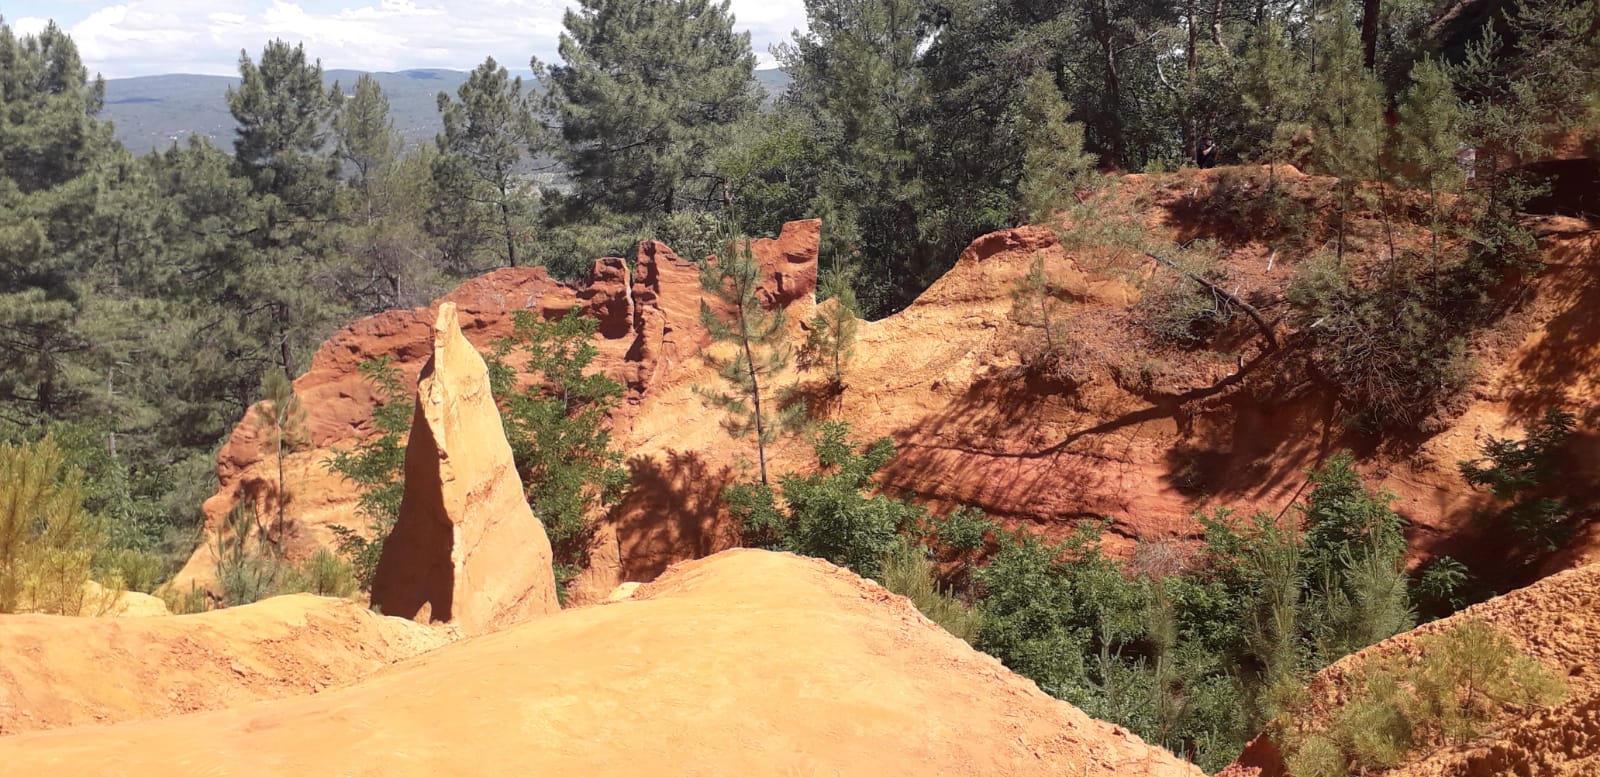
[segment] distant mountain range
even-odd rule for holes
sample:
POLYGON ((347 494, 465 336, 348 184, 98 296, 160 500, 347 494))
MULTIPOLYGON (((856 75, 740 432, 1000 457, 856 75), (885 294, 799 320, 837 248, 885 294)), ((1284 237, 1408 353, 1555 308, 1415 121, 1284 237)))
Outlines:
MULTIPOLYGON (((230 152, 235 125, 224 98, 227 88, 239 82, 237 77, 175 74, 107 80, 106 102, 100 118, 114 122, 116 137, 130 150, 138 154, 165 148, 192 135, 204 135, 230 152)), ((408 145, 431 141, 441 129, 435 97, 441 90, 454 94, 467 77, 468 72, 442 69, 421 69, 396 72, 373 73, 389 100, 396 127, 408 145)), ((791 80, 782 70, 757 70, 757 78, 773 97, 781 91, 791 80)), ((323 72, 327 83, 338 82, 348 92, 362 72, 353 70, 330 70, 323 72)))

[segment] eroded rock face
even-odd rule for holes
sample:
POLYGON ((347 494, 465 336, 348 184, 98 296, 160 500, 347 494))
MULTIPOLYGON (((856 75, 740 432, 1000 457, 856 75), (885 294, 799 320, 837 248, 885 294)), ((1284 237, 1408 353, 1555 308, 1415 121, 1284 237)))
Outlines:
POLYGON ((490 387, 486 362, 461 333, 455 304, 444 303, 435 324, 433 356, 422 371, 406 458, 405 489, 396 526, 384 546, 372 589, 372 603, 388 616, 456 623, 464 635, 480 634, 558 610, 549 540, 527 504, 490 387))

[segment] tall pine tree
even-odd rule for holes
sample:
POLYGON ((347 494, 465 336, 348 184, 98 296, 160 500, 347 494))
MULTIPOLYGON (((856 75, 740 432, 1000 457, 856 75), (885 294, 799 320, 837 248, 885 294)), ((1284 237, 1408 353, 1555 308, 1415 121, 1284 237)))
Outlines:
POLYGON ((444 131, 436 138, 440 154, 434 163, 434 180, 441 193, 440 214, 455 263, 472 267, 471 257, 481 247, 494 246, 496 263, 515 267, 528 252, 518 248, 525 241, 530 219, 530 195, 522 189, 521 180, 525 160, 548 149, 548 131, 535 120, 529 96, 525 94, 522 77, 513 77, 491 57, 474 70, 458 90, 455 101, 445 92, 437 96, 444 131))
POLYGON ((545 68, 536 60, 532 63, 547 91, 564 143, 561 153, 584 200, 617 212, 650 218, 680 210, 716 208, 728 195, 710 160, 713 152, 728 143, 735 125, 755 115, 762 94, 753 74, 755 61, 748 33, 735 33, 727 0, 580 0, 578 8, 566 12, 559 50, 564 64, 545 68))

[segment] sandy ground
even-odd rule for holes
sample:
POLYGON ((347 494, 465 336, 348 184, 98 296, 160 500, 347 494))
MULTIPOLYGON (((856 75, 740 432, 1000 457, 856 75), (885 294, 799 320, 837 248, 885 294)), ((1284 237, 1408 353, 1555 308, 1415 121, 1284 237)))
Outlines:
POLYGON ((677 567, 627 601, 565 612, 453 645, 394 666, 358 685, 311 696, 162 720, 0 738, 0 771, 11 774, 150 775, 1039 775, 1200 775, 1199 771, 1117 727, 1091 720, 925 621, 906 601, 824 562, 759 551, 733 551, 677 567))
MULTIPOLYGON (((0 735, 87 724, 140 720, 235 706, 249 702, 307 694, 351 683, 389 664, 447 643, 446 633, 398 619, 381 617, 354 603, 302 594, 198 615, 137 618, 82 618, 42 615, 0 615, 0 735)), ((0 759, 0 774, 34 773, 13 771, 6 759, 0 759)))

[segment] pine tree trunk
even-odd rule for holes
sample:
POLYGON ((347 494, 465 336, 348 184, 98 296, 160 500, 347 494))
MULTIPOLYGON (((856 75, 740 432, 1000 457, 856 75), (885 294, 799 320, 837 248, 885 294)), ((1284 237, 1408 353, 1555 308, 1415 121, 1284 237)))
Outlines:
POLYGON ((747 368, 751 386, 752 403, 757 437, 759 472, 763 486, 769 486, 765 453, 765 426, 761 408, 760 389, 754 357, 750 344, 750 335, 746 326, 746 320, 743 308, 744 304, 741 300, 739 309, 741 342, 747 363, 747 368))
POLYGON ((505 240, 508 262, 510 267, 517 267, 517 259, 514 236, 512 229, 508 199, 509 195, 506 186, 500 188, 501 195, 499 203, 499 207, 502 219, 502 228, 505 240))
POLYGON ((1381 11, 1381 0, 1363 0, 1363 10, 1361 34, 1363 53, 1363 61, 1366 68, 1371 71, 1376 65, 1376 46, 1379 33, 1379 26, 1381 11))

